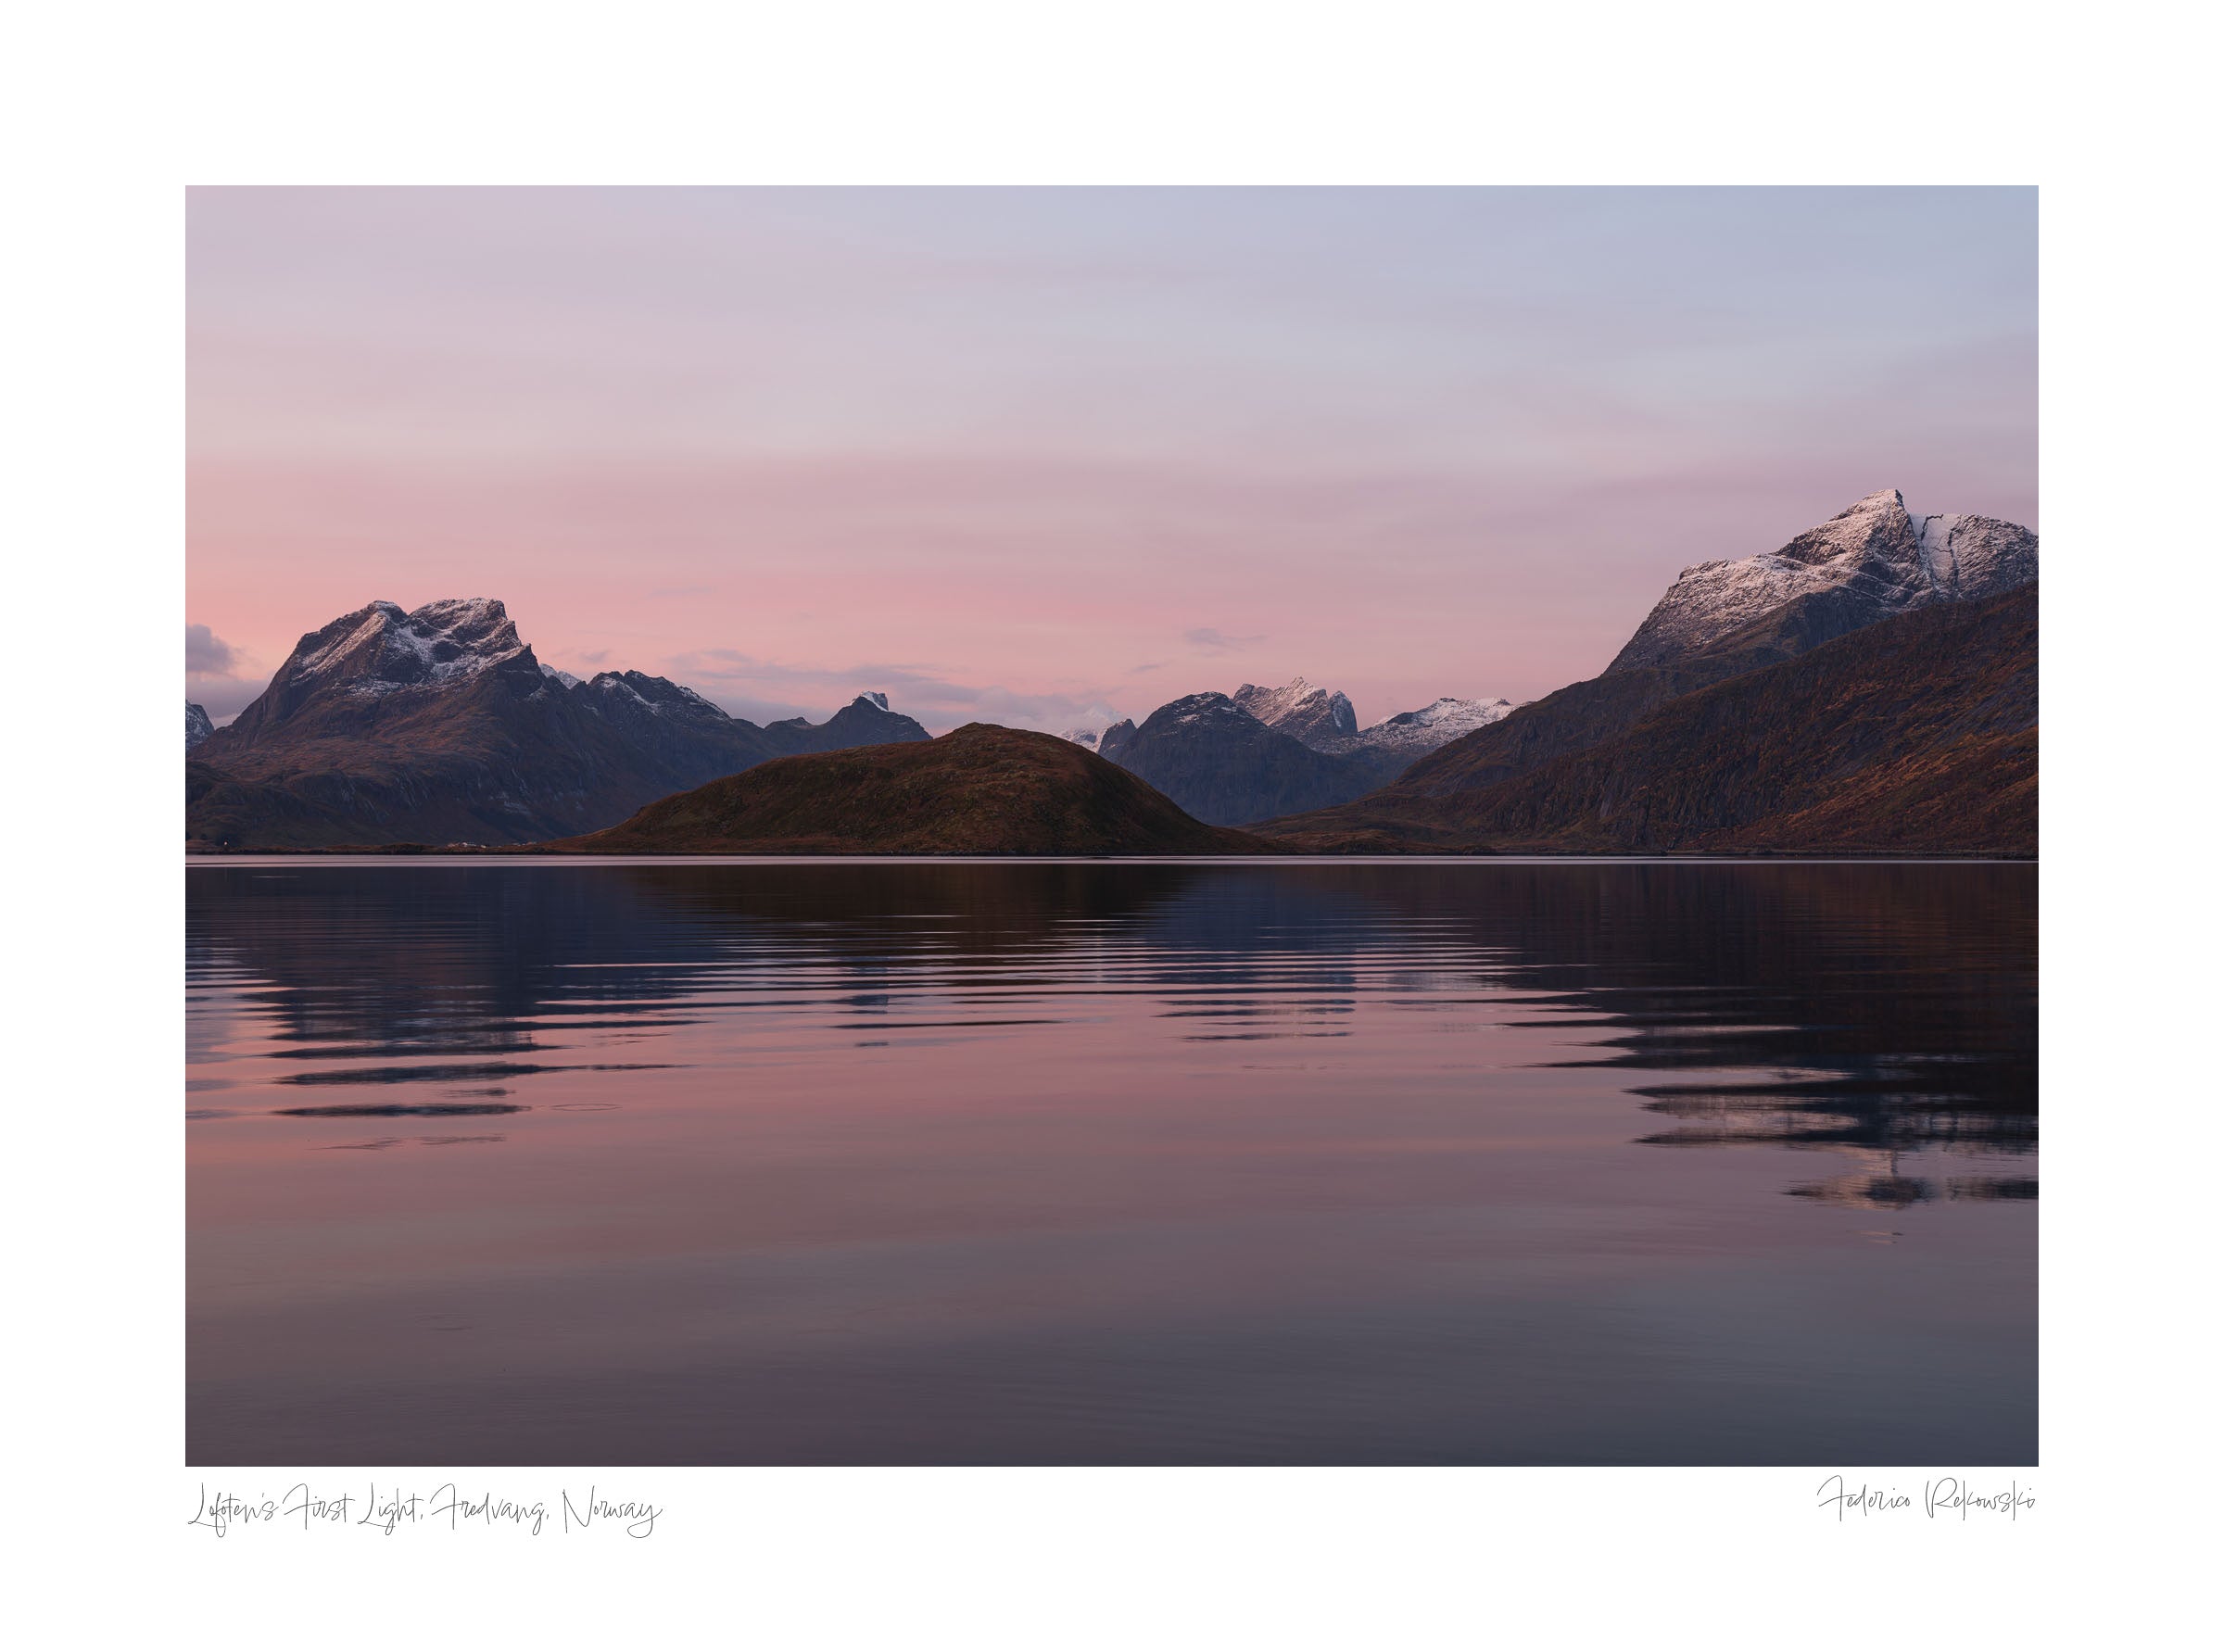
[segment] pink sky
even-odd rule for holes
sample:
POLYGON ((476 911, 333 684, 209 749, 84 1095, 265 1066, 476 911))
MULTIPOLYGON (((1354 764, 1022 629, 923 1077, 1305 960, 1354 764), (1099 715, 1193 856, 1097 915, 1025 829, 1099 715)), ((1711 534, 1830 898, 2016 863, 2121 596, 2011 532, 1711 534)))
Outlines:
POLYGON ((1350 693, 1364 723, 1449 695, 1530 698, 1598 671, 1684 565, 1770 549, 1876 487, 1898 486, 1917 510, 1985 511, 2036 526, 2036 195, 2028 189, 1839 191, 1353 190, 196 190, 190 198, 188 692, 222 718, 246 704, 302 634, 371 600, 499 596, 542 660, 577 673, 629 666, 686 681, 742 716, 818 715, 875 688, 938 731, 973 718, 1054 729, 1147 712, 1179 694, 1303 675, 1350 693))

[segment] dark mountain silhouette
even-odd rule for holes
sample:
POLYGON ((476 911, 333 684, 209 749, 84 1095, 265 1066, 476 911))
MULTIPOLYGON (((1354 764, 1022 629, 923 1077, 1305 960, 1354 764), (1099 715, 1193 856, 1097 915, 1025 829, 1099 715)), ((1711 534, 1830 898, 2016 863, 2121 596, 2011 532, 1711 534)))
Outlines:
POLYGON ((634 672, 605 673, 586 683, 539 664, 499 601, 480 599, 433 603, 409 613, 378 601, 303 637, 261 696, 231 724, 193 747, 187 790, 187 840, 205 847, 303 847, 393 842, 512 844, 573 834, 617 822, 651 800, 826 740, 926 740, 920 725, 863 698, 824 726, 796 722, 761 730, 671 681, 634 672))
POLYGON ((1351 805, 1267 824, 1258 831, 1298 847, 1346 849, 1398 845, 1573 851, 1763 851, 2034 856, 2037 851, 2038 600, 2035 584, 1983 601, 1923 606, 1826 643, 1794 659, 1745 673, 1662 703, 1624 730, 1486 785, 1439 790, 1420 764, 1397 784, 1351 805))
POLYGON ((1045 734, 972 723, 937 739, 779 759, 649 805, 618 826, 546 846, 562 851, 600 853, 1068 854, 1242 854, 1277 851, 1260 839, 1199 823, 1141 780, 1071 741, 1045 734))
POLYGON ((185 703, 185 749, 189 751, 214 732, 212 721, 203 707, 187 700, 185 703))
POLYGON ((1404 766, 1404 756, 1348 755, 1320 751, 1289 734, 1263 723, 1229 695, 1202 692, 1162 705, 1138 727, 1124 722, 1106 730, 1098 747, 1104 756, 1150 783, 1197 819, 1215 825, 1234 825, 1346 801, 1375 788, 1404 766))

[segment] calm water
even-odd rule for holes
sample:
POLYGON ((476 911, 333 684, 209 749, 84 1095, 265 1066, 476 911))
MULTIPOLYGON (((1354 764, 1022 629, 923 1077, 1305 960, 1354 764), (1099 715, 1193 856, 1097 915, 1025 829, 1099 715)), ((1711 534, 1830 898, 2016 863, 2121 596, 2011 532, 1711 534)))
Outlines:
POLYGON ((189 1456, 195 1464, 627 1464, 868 1461, 2019 1464, 2036 1460, 2036 870, 2030 866, 1534 864, 338 864, 293 861, 188 869, 189 1456))

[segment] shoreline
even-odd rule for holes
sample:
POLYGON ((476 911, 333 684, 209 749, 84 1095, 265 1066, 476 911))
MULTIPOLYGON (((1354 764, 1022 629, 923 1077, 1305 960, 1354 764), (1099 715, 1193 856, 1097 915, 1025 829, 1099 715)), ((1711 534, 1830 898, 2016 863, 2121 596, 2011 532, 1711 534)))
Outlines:
POLYGON ((516 851, 339 851, 303 850, 190 853, 184 858, 187 870, 231 865, 284 865, 310 860, 354 866, 474 865, 489 862, 551 866, 699 864, 725 865, 1054 864, 1132 865, 1162 864, 1270 866, 1564 864, 1717 865, 2038 865, 2039 856, 1916 855, 1839 851, 1643 854, 1522 851, 1429 854, 1152 855, 1040 855, 763 853, 593 854, 516 851))

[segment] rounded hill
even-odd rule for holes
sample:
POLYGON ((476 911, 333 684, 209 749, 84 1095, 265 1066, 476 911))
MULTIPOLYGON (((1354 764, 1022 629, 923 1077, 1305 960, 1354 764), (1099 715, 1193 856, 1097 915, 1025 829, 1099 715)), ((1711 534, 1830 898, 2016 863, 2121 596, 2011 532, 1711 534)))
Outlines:
POLYGON ((1064 855, 1087 854, 1245 854, 1288 852, 1249 835, 1200 823, 1136 776, 1059 737, 975 723, 933 739, 777 759, 650 804, 613 828, 542 846, 577 852, 1064 855))

